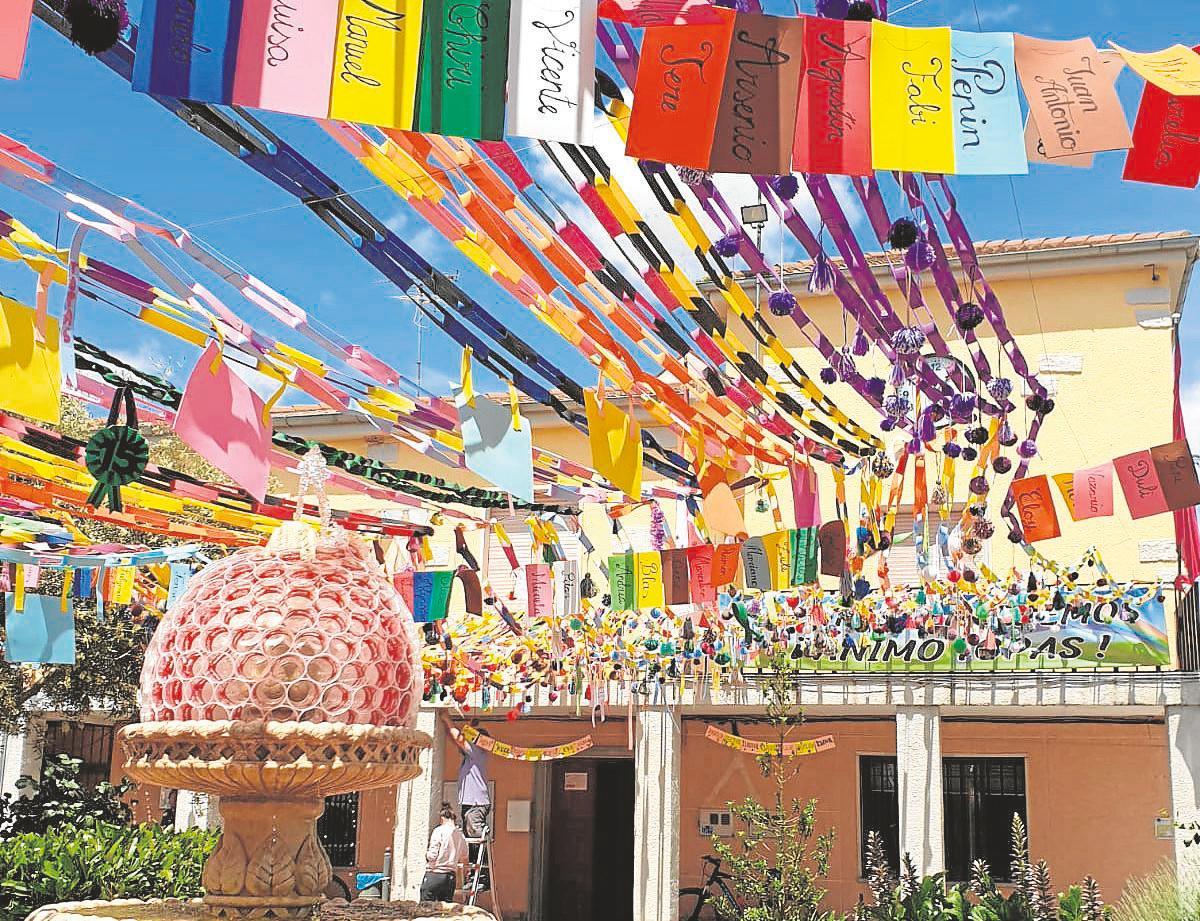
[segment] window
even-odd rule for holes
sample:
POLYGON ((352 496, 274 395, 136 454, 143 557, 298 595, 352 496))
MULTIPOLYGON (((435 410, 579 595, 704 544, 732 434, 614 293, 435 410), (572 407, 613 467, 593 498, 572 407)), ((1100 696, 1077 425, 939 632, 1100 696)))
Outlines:
POLYGON ((860 811, 861 817, 860 866, 863 878, 867 875, 866 859, 868 835, 873 831, 882 836, 889 864, 894 875, 899 869, 898 799, 897 792, 897 762, 894 756, 860 756, 860 811))
POLYGON ((94 789, 99 783, 110 780, 112 756, 116 727, 110 725, 58 720, 47 721, 43 744, 42 768, 62 754, 82 760, 79 781, 87 789, 94 789))
POLYGON ((317 835, 334 867, 352 867, 356 865, 357 838, 359 811, 359 793, 353 792, 326 797, 324 811, 317 823, 317 835))
POLYGON ((1026 794, 1024 761, 1020 758, 948 758, 943 760, 945 849, 949 879, 953 881, 969 880, 972 863, 979 858, 986 862, 993 878, 1003 882, 1011 881, 1012 822, 1014 814, 1026 821, 1026 794))

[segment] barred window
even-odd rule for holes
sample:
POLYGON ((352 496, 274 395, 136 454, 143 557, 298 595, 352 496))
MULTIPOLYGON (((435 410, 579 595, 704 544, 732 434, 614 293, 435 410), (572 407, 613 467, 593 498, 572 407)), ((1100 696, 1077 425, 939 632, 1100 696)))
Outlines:
POLYGON ((1012 822, 1015 814, 1026 822, 1026 789, 1024 760, 1020 758, 948 758, 943 760, 945 846, 948 875, 953 882, 969 880, 972 863, 979 858, 985 861, 994 880, 1005 882, 1012 880, 1012 822))

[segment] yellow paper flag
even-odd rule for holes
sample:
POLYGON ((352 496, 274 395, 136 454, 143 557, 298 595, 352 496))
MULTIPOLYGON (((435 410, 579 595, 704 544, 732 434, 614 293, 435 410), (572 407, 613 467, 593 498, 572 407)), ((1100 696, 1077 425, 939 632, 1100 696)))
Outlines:
POLYGON ((588 425, 588 432, 594 469, 633 499, 640 499, 643 468, 643 450, 641 440, 641 428, 635 419, 610 402, 600 402, 594 390, 585 390, 585 409, 588 425))
POLYGON ((1200 54, 1181 44, 1177 44, 1157 52, 1141 53, 1131 51, 1110 42, 1111 46, 1117 51, 1131 68, 1148 82, 1175 96, 1191 96, 1200 95, 1200 54))
POLYGON ((763 542, 771 572, 772 590, 783 590, 791 587, 791 532, 787 530, 780 530, 763 536, 763 542))
POLYGON ((635 607, 639 609, 662 607, 665 603, 662 561, 659 551, 637 552, 634 557, 636 598, 635 607))
POLYGON ((45 342, 37 342, 34 331, 35 310, 0 296, 0 407, 47 423, 56 424, 59 420, 60 363, 59 354, 59 323, 54 317, 46 317, 45 342))
POLYGON ((412 127, 420 46, 422 0, 342 0, 337 31, 329 118, 407 130, 412 127))
POLYGON ((950 28, 908 28, 877 20, 872 21, 871 52, 871 88, 872 163, 875 169, 921 172, 954 173, 955 167, 950 68, 950 28))
POLYGON ((114 569, 112 580, 111 596, 108 600, 114 604, 128 604, 132 601, 132 597, 136 568, 131 566, 124 566, 114 569))
POLYGON ((1053 479, 1062 494, 1065 503, 1073 520, 1078 520, 1075 510, 1074 493, 1074 473, 1054 474, 1053 479))

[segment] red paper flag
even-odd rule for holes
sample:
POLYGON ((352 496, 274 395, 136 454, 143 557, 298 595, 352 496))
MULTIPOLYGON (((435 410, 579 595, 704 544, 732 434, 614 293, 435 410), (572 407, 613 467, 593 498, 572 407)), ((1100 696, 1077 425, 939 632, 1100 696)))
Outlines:
POLYGON ((1167 505, 1151 453, 1147 450, 1116 458, 1113 463, 1130 511, 1132 518, 1138 519, 1167 511, 1167 505))
POLYGON ((1058 537, 1061 533, 1048 482, 1045 474, 1014 481, 1010 487, 1018 512, 1025 541, 1030 543, 1042 540, 1058 537))
POLYGON ((623 22, 636 27, 647 27, 663 25, 708 24, 723 21, 720 9, 707 0, 601 0, 598 7, 598 15, 603 18, 623 22))
POLYGON ((692 603, 699 604, 709 603, 716 600, 716 592, 712 579, 714 549, 713 545, 700 545, 687 548, 687 557, 690 574, 690 599, 692 603))
POLYGON ((33 0, 5 0, 0 5, 0 78, 17 79, 20 75, 25 54, 32 14, 33 0))
POLYGON ((790 171, 791 149, 797 116, 798 92, 803 62, 804 27, 801 18, 738 13, 736 19, 715 131, 709 168, 712 172, 766 174, 782 174, 790 171))
POLYGON ((1123 179, 1193 189, 1200 181, 1200 96, 1181 97, 1172 95, 1148 82, 1144 88, 1133 131, 1133 146, 1126 159, 1123 179))
POLYGON ((722 9, 722 21, 708 25, 660 26, 646 29, 641 50, 626 152, 629 156, 703 169, 708 167, 736 13, 722 9))
POLYGON ((793 145, 793 169, 797 172, 872 176, 870 121, 870 23, 804 17, 804 69, 799 98, 799 111, 793 145))

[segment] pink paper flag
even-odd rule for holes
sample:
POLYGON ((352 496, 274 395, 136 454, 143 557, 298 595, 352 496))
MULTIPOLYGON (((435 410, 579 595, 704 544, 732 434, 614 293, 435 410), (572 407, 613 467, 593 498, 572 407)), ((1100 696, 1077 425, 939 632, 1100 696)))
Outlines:
POLYGON ((1115 459, 1113 463, 1130 511, 1132 519, 1138 519, 1167 511, 1168 507, 1150 451, 1144 450, 1115 459))
POLYGON ((527 593, 527 609, 530 617, 539 618, 550 618, 553 614, 553 592, 551 582, 551 569, 550 564, 541 563, 527 565, 525 569, 527 593))
POLYGON ((32 14, 33 0, 4 0, 0 5, 0 78, 17 79, 20 75, 24 59, 32 14))
POLYGON ((264 420, 264 401, 222 360, 217 343, 210 343, 190 375, 173 428, 182 441, 223 472, 260 502, 265 496, 269 471, 269 455, 271 440, 270 420, 264 420))
POLYGON ((1111 516, 1114 510, 1113 501, 1113 469, 1111 464, 1105 464, 1077 471, 1073 475, 1074 492, 1074 504, 1073 517, 1077 520, 1084 520, 1089 518, 1111 516))
POLYGON ((811 465, 795 464, 790 467, 790 475, 796 528, 815 527, 821 525, 821 516, 818 485, 815 469, 811 465))
POLYGON ((324 119, 328 116, 334 59, 339 0, 292 0, 288 4, 276 0, 244 0, 233 88, 233 103, 241 105, 324 119))

